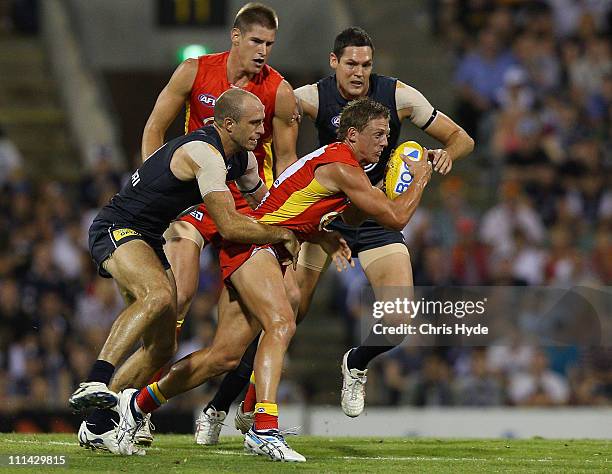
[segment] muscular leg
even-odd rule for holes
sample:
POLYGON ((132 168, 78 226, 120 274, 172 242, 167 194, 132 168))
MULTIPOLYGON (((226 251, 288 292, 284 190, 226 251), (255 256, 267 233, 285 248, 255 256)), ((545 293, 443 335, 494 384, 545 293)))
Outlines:
MULTIPOLYGON (((195 227, 188 222, 180 221, 174 221, 164 235, 167 241, 163 248, 171 267, 168 276, 176 288, 176 317, 173 324, 174 343, 173 356, 176 352, 178 335, 180 334, 180 327, 177 323, 185 318, 197 289, 199 278, 199 261, 201 249, 205 243, 203 238, 195 227)), ((163 367, 158 367, 150 376, 148 368, 142 365, 148 358, 145 347, 141 347, 127 360, 117 372, 110 387, 113 391, 117 392, 129 386, 139 388, 154 380, 159 380, 164 370, 163 367)), ((166 331, 167 328, 158 327, 155 331, 166 331)), ((169 342, 164 338, 165 343, 169 342)), ((124 293, 124 297, 129 296, 124 293)))
MULTIPOLYGON (((226 375, 214 396, 205 409, 212 406, 217 410, 227 412, 231 404, 242 392, 249 382, 259 341, 257 337, 247 349, 237 367, 226 375)), ((296 273, 290 268, 288 268, 283 279, 287 298, 295 315, 298 310, 300 299, 301 289, 296 279, 296 273)), ((237 310, 241 311, 238 305, 236 305, 237 310)), ((219 311, 223 310, 220 305, 219 311)))
MULTIPOLYGON (((176 352, 177 345, 176 338, 176 318, 165 318, 157 323, 146 329, 143 335, 143 345, 125 361, 117 371, 113 379, 110 387, 113 391, 118 392, 128 387, 133 387, 140 388, 146 385, 155 372, 162 367, 155 365, 157 353, 167 354, 172 353, 171 358, 176 352)), ((167 270, 167 276, 173 288, 175 284, 172 270, 167 270)), ((176 315, 175 305, 173 305, 173 314, 176 315)))
MULTIPOLYGON (((413 281, 410 257, 403 244, 390 244, 390 245, 362 252, 358 255, 366 264, 364 271, 373 289, 377 301, 393 300, 397 298, 413 298, 413 281), (377 258, 376 252, 383 255, 377 258), (361 258, 364 253, 366 258, 361 258)), ((402 342, 403 336, 391 340, 383 336, 370 333, 362 345, 350 352, 347 363, 349 368, 364 370, 373 358, 391 349, 402 342)), ((406 315, 389 314, 385 316, 383 323, 387 326, 395 326, 405 322, 406 315)))
POLYGON ((194 226, 184 221, 172 222, 170 229, 165 234, 167 242, 164 247, 164 251, 169 261, 176 280, 177 296, 177 320, 179 321, 185 318, 191 303, 197 291, 199 279, 199 269, 200 254, 204 244, 204 240, 194 226))
MULTIPOLYGON (((132 296, 133 302, 120 313, 114 323, 98 358, 116 365, 124 358, 141 337, 143 337, 152 325, 161 324, 163 328, 175 319, 175 294, 174 281, 168 278, 158 258, 152 248, 142 240, 133 240, 117 248, 112 256, 105 263, 105 268, 113 277, 121 288, 132 296)), ((152 359, 151 365, 162 366, 172 355, 173 344, 168 344, 165 350, 149 355, 152 359)), ((165 336, 172 339, 173 335, 165 336)))
POLYGON ((260 341, 255 360, 255 376, 257 383, 257 401, 264 400, 271 403, 275 403, 285 352, 295 331, 295 319, 290 305, 287 299, 282 281, 283 276, 275 256, 264 250, 258 252, 244 264, 232 275, 231 280, 237 290, 244 305, 259 321, 264 331, 260 341))
MULTIPOLYGON (((256 337, 247 348, 240 361, 237 367, 226 374, 213 398, 205 408, 213 407, 218 411, 224 411, 227 413, 231 404, 240 394, 248 383, 252 372, 255 355, 260 337, 256 337)), ((227 297, 222 295, 218 308, 220 316, 222 313, 224 318, 244 318, 241 308, 237 301, 232 301, 227 304, 223 301, 229 301, 227 297)), ((227 293, 227 289, 223 288, 222 293, 227 293)))
MULTIPOLYGON (((245 350, 255 337, 261 328, 258 322, 249 315, 245 315, 242 311, 229 310, 219 312, 219 320, 215 337, 211 346, 188 355, 173 365, 168 372, 158 383, 159 388, 166 398, 170 398, 200 385, 212 377, 223 373, 236 367, 245 350)), ((237 301, 230 301, 229 292, 222 292, 219 305, 236 305, 237 301)))

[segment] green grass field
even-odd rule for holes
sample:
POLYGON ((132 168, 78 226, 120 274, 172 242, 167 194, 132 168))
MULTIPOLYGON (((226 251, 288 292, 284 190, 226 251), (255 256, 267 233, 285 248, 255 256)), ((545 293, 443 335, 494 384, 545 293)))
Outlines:
POLYGON ((290 444, 308 458, 305 464, 287 464, 273 463, 265 458, 243 454, 242 439, 237 437, 226 438, 216 447, 202 447, 194 444, 192 436, 182 435, 157 435, 154 444, 143 457, 123 457, 97 452, 93 453, 78 446, 74 435, 40 435, 0 434, 0 458, 4 467, 0 467, 0 471, 25 472, 147 472, 151 474, 170 472, 199 472, 325 472, 499 472, 612 472, 612 441, 531 439, 527 440, 493 440, 386 438, 332 438, 299 436, 289 438, 290 444), (7 455, 66 455, 67 467, 20 466, 6 467, 7 455))

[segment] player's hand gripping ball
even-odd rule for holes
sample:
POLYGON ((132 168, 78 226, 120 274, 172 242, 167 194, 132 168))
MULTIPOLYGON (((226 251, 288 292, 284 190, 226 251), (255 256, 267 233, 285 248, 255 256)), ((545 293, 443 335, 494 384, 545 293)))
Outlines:
POLYGON ((389 199, 394 199, 407 190, 413 182, 414 177, 406 163, 402 160, 401 155, 405 156, 411 161, 417 162, 427 158, 424 157, 424 151, 421 145, 413 141, 407 141, 397 146, 391 155, 388 162, 384 179, 384 189, 385 193, 389 199))

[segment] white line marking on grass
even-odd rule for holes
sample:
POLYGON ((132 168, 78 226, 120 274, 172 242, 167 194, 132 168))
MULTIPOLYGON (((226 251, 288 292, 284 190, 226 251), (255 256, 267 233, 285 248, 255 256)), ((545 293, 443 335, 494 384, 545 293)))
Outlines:
POLYGON ((218 449, 214 450, 206 451, 212 454, 230 455, 234 455, 247 456, 251 457, 254 455, 241 451, 233 451, 227 450, 218 449))
MULTIPOLYGON (((538 459, 532 458, 514 458, 516 457, 506 458, 501 457, 493 458, 455 457, 447 457, 407 456, 325 456, 324 459, 349 460, 361 461, 366 460, 401 461, 418 461, 441 462, 453 461, 454 462, 491 462, 495 461, 510 462, 523 462, 544 463, 562 462, 566 461, 562 459, 542 458, 538 459)), ((252 456, 251 454, 243 452, 219 449, 206 451, 211 454, 238 456, 252 456)), ((612 461, 606 459, 604 462, 608 463, 612 461)))
POLYGON ((70 443, 72 442, 49 441, 45 441, 41 440, 40 441, 32 440, 23 440, 5 439, 1 439, 0 441, 9 443, 20 444, 47 444, 67 446, 76 446, 77 444, 76 442, 70 443))

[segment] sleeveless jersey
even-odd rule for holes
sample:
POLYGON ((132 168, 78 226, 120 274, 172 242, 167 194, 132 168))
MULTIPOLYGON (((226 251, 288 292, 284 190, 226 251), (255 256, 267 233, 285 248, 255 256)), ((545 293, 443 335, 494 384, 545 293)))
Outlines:
MULTIPOLYGON (((372 184, 376 185, 383 177, 391 152, 397 145, 400 133, 401 123, 397 113, 397 107, 395 97, 397 79, 371 73, 368 97, 386 106, 390 111, 390 135, 388 141, 388 145, 383 151, 378 163, 367 165, 364 169, 372 184)), ((349 101, 342 97, 338 90, 335 75, 332 75, 318 81, 317 86, 319 99, 318 112, 315 124, 318 131, 319 143, 323 145, 337 141, 337 131, 339 124, 340 113, 349 101)))
POLYGON ((305 240, 308 236, 321 230, 325 223, 344 210, 348 204, 348 198, 342 193, 328 190, 315 179, 315 171, 319 166, 330 163, 344 163, 351 166, 360 167, 348 146, 342 143, 334 143, 323 147, 303 157, 286 169, 276 180, 260 204, 251 214, 262 223, 273 225, 279 225, 293 230, 300 239, 305 240))
POLYGON ((179 180, 170 170, 170 162, 174 153, 180 146, 193 141, 207 142, 220 152, 226 164, 227 174, 227 181, 234 180, 243 175, 248 165, 248 153, 245 151, 226 157, 217 131, 210 125, 169 141, 160 148, 133 173, 130 180, 123 187, 100 212, 96 219, 109 221, 115 224, 123 224, 149 237, 160 238, 172 220, 184 210, 203 201, 196 178, 186 181, 179 180))
MULTIPOLYGON (((185 127, 187 133, 213 120, 216 99, 233 85, 228 82, 227 75, 227 60, 230 52, 216 53, 198 57, 198 71, 192 89, 189 100, 186 105, 187 110, 185 127)), ((259 174, 269 188, 273 181, 272 122, 275 112, 275 105, 277 89, 284 78, 277 71, 266 64, 261 71, 249 81, 243 89, 256 95, 264 105, 265 110, 264 133, 260 138, 254 153, 258 162, 259 174)), ((234 184, 230 186, 237 208, 250 208, 234 184)))

